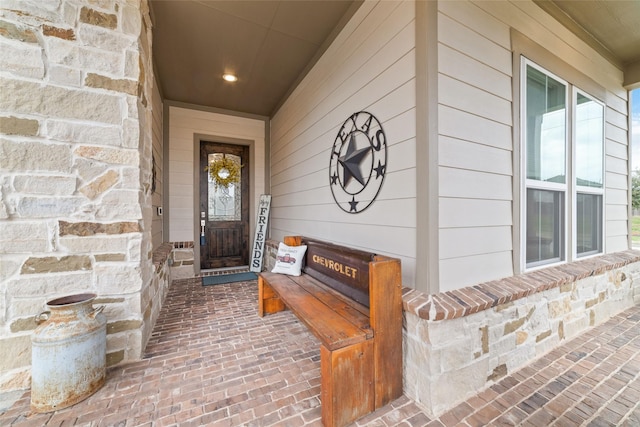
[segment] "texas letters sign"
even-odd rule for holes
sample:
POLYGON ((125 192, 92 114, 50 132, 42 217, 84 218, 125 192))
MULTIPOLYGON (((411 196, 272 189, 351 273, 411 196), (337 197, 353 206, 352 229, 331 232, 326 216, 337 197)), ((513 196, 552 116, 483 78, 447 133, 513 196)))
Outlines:
POLYGON ((250 267, 250 271, 255 272, 260 272, 262 268, 266 238, 268 221, 270 208, 271 195, 261 195, 258 210, 254 242, 251 259, 250 267))
POLYGON ((387 164, 387 151, 386 136, 380 122, 370 113, 363 111, 353 114, 344 122, 335 139, 331 153, 329 173, 331 191, 335 201, 341 209, 348 213, 357 213, 361 212, 371 205, 377 196, 382 186, 386 172, 387 164))

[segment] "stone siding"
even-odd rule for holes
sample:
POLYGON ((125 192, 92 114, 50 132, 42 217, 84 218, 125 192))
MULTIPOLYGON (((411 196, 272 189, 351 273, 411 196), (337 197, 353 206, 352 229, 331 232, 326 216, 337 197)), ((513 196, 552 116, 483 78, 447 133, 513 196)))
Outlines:
POLYGON ((154 250, 153 255, 154 274, 150 285, 144 289, 144 295, 143 300, 149 301, 143 315, 144 327, 143 336, 150 337, 152 331, 172 282, 170 265, 173 246, 171 243, 164 242, 154 250))
POLYGON ((152 154, 150 99, 154 83, 151 56, 151 26, 147 1, 111 0, 107 1, 77 0, 40 1, 4 0, 0 6, 0 187, 0 390, 28 387, 31 358, 30 337, 36 325, 32 317, 44 309, 47 300, 72 293, 93 292, 98 294, 97 304, 104 304, 108 323, 107 349, 109 364, 140 358, 158 312, 169 278, 166 262, 154 266, 150 239, 152 154))
POLYGON ((607 320, 614 315, 640 302, 640 252, 627 251, 554 267, 436 295, 426 295, 412 289, 404 289, 404 392, 432 415, 437 416, 509 374, 520 367, 588 329, 607 320))
POLYGON ((172 280, 196 277, 195 276, 194 263, 195 259, 194 246, 194 242, 172 242, 173 248, 170 261, 171 269, 171 274, 172 280))

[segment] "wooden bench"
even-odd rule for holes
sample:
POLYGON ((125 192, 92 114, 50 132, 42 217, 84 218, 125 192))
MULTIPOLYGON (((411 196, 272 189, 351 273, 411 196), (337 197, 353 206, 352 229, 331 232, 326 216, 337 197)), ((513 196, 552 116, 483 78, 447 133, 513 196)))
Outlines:
POLYGON ((259 274, 259 316, 276 312, 289 308, 321 342, 321 387, 322 421, 325 427, 341 427, 389 403, 402 395, 402 320, 401 269, 400 260, 298 236, 285 237, 284 243, 290 246, 307 245, 302 276, 294 276, 265 272, 259 274))

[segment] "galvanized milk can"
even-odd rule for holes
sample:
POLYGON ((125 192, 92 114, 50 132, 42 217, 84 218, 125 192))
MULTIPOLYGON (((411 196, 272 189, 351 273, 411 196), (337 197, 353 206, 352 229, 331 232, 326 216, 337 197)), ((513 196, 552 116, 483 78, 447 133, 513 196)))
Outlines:
POLYGON ((46 303, 48 310, 36 315, 36 321, 39 325, 32 336, 32 368, 31 409, 36 412, 49 412, 70 406, 90 396, 104 384, 106 372, 106 317, 101 313, 105 306, 93 308, 92 303, 97 294, 86 293, 68 296, 51 300, 46 303))

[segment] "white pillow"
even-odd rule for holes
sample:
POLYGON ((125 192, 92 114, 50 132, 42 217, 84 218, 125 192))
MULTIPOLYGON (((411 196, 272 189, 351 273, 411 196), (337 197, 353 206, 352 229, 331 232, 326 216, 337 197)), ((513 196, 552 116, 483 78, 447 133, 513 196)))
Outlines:
POLYGON ((307 247, 306 245, 294 246, 289 246, 280 241, 275 264, 272 273, 278 273, 296 276, 300 276, 302 265, 307 247))

